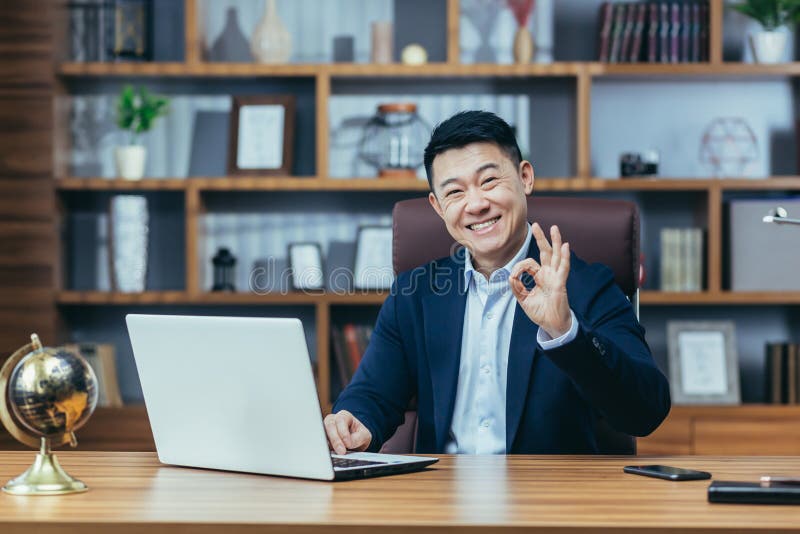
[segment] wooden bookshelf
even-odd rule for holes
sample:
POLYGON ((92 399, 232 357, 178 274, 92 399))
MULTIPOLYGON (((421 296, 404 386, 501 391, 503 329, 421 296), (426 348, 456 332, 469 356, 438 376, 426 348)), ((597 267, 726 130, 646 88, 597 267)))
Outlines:
MULTIPOLYGON (((59 324, 61 309, 88 306, 186 305, 191 306, 314 306, 318 336, 318 387, 323 404, 329 407, 330 359, 328 333, 340 306, 379 306, 387 294, 374 292, 345 295, 331 293, 272 295, 206 293, 200 286, 200 267, 195 260, 201 245, 200 219, 206 212, 209 198, 227 193, 272 192, 329 192, 333 194, 387 192, 427 194, 427 181, 349 177, 344 179, 327 177, 330 136, 329 103, 335 81, 357 79, 359 83, 386 83, 394 79, 414 80, 493 79, 534 80, 541 78, 574 78, 575 98, 573 176, 536 177, 535 192, 555 194, 640 194, 681 193, 701 205, 707 231, 707 290, 696 293, 641 292, 642 306, 711 306, 800 305, 800 292, 731 292, 723 288, 723 196, 729 192, 800 192, 800 176, 778 176, 765 179, 695 179, 684 177, 664 177, 645 179, 605 179, 592 176, 591 159, 592 88, 605 80, 630 77, 656 81, 712 78, 736 81, 800 76, 800 62, 776 65, 726 63, 722 61, 722 26, 723 0, 711 0, 710 63, 699 64, 652 65, 644 64, 605 64, 589 61, 520 65, 464 64, 459 63, 459 0, 447 0, 446 61, 421 66, 360 64, 309 64, 265 65, 249 63, 209 63, 202 61, 198 0, 185 0, 185 61, 158 63, 85 63, 63 62, 50 66, 47 83, 32 82, 30 89, 54 101, 69 94, 71 84, 84 85, 119 79, 179 79, 202 84, 206 81, 256 79, 269 83, 271 79, 304 78, 314 85, 316 172, 313 176, 149 178, 138 181, 65 176, 64 153, 69 151, 63 110, 51 114, 54 138, 42 143, 41 153, 55 156, 47 164, 46 176, 55 176, 46 190, 22 181, 7 192, 21 196, 20 209, 32 214, 40 199, 55 192, 58 220, 70 199, 113 192, 184 195, 185 219, 185 288, 174 291, 151 291, 133 294, 97 291, 62 291, 59 265, 36 279, 52 280, 52 288, 32 287, 28 291, 15 286, 3 289, 2 295, 13 295, 20 313, 30 315, 29 302, 48 302, 52 321, 59 324)), ((43 48, 58 52, 45 37, 39 37, 29 55, 31 61, 40 61, 43 48)), ((753 414, 752 408, 734 407, 717 412, 724 418, 732 413, 753 414)), ((763 408, 767 414, 796 412, 771 406, 763 408)), ((119 413, 142 418, 136 408, 119 413)), ((35 19, 37 6, 22 7, 35 19)), ((112 420, 104 416, 96 419, 98 426, 112 420)), ((50 243, 58 241, 57 230, 53 227, 50 243)), ((6 84, 13 95, 19 96, 17 87, 6 84)), ((11 309, 6 317, 16 320, 11 309)), ((672 412, 682 415, 683 407, 672 412)))

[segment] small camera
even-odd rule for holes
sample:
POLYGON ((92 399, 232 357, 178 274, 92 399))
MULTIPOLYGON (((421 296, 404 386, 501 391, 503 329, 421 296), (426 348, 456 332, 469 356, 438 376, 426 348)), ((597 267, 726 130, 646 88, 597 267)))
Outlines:
POLYGON ((620 157, 620 175, 623 177, 646 176, 658 176, 659 154, 657 150, 652 149, 639 153, 635 152, 623 153, 620 157))

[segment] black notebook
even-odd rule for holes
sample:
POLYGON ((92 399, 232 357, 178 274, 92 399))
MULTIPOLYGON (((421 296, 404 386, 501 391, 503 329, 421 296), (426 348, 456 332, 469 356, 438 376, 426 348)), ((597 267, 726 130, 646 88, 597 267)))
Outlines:
POLYGON ((753 482, 713 481, 708 488, 708 501, 716 503, 740 503, 763 504, 800 504, 800 485, 778 484, 763 486, 759 483, 753 482))

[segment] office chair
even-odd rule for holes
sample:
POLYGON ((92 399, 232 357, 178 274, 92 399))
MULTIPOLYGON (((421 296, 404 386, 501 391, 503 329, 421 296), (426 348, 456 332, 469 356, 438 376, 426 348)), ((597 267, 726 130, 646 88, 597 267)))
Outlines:
MULTIPOLYGON (((639 240, 639 219, 636 205, 626 201, 598 199, 545 197, 528 197, 528 222, 538 221, 549 237, 549 227, 554 224, 558 225, 564 240, 570 242, 570 249, 588 263, 600 262, 612 269, 616 283, 631 301, 638 319, 639 240)), ((443 222, 430 206, 427 197, 397 202, 393 211, 393 266, 396 274, 451 254, 456 247, 443 222)), ((601 454, 636 454, 636 442, 634 437, 615 431, 602 418, 595 418, 595 433, 601 454)), ((406 414, 405 422, 383 446, 382 452, 399 453, 413 452, 416 434, 416 413, 412 406, 406 414)))

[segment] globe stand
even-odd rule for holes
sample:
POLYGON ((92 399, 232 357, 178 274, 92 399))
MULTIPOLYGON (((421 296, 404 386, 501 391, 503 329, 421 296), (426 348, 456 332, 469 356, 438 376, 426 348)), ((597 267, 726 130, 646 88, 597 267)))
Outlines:
POLYGON ((9 482, 2 488, 4 492, 16 495, 57 495, 82 492, 88 491, 88 487, 85 483, 72 477, 64 471, 55 455, 51 452, 48 438, 41 438, 41 447, 33 464, 22 474, 9 482))

